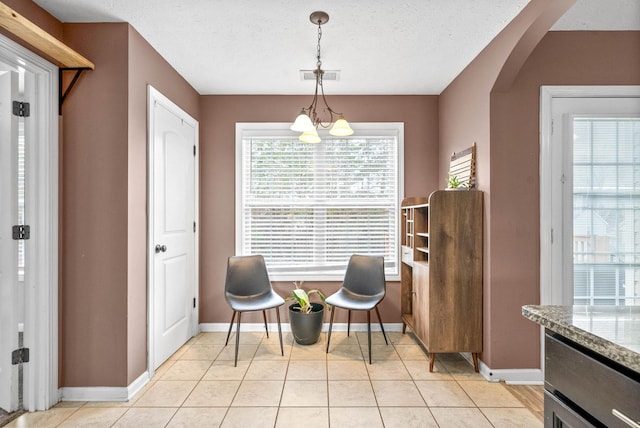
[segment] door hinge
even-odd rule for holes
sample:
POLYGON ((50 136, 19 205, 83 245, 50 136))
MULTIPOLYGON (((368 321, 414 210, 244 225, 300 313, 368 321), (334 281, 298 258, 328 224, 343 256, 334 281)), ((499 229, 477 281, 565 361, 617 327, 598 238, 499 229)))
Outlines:
POLYGON ((13 351, 11 356, 12 358, 12 365, 15 365, 24 363, 29 362, 29 348, 20 348, 13 351))
POLYGON ((193 225, 193 231, 195 234, 196 230, 196 223, 194 220, 193 225))
POLYGON ((12 226, 12 236, 13 240, 26 240, 30 239, 30 226, 26 225, 16 225, 12 226))
POLYGON ((13 115, 21 117, 29 117, 30 115, 30 104, 26 102, 14 101, 13 102, 13 115))
POLYGON ((196 308, 196 299, 194 296, 193 301, 193 308, 196 308))
POLYGON ((196 155, 196 147, 194 144, 193 149, 193 154, 195 158, 196 155))

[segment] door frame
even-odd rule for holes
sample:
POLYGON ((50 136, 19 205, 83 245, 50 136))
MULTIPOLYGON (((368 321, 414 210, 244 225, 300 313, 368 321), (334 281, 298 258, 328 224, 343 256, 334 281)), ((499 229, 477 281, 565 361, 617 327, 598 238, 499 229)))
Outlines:
POLYGON ((25 164, 27 209, 25 222, 31 226, 30 245, 25 249, 29 262, 25 269, 24 347, 30 348, 30 361, 23 365, 23 408, 28 411, 45 410, 59 401, 58 368, 58 233, 58 183, 59 177, 58 150, 58 67, 4 36, 0 35, 0 60, 16 67, 22 67, 34 75, 35 95, 31 105, 31 114, 35 119, 33 141, 27 141, 27 151, 25 164))
POLYGON ((155 372, 154 364, 155 358, 155 337, 154 282, 154 269, 155 249, 154 234, 154 173, 154 131, 152 127, 155 117, 153 105, 158 103, 181 118, 195 129, 194 188, 194 218, 197 226, 194 238, 194 295, 196 299, 196 305, 191 324, 191 335, 197 334, 199 322, 199 234, 200 230, 199 215, 199 124, 190 115, 151 85, 147 85, 147 152, 148 156, 147 179, 148 184, 147 193, 147 310, 148 314, 147 331, 147 371, 151 379, 155 372))
MULTIPOLYGON (((552 165, 553 117, 552 105, 554 98, 617 98, 640 97, 640 86, 635 85, 621 86, 541 86, 540 93, 540 171, 540 305, 546 305, 561 304, 563 291, 554 289, 553 285, 555 281, 553 276, 554 250, 552 241, 554 212, 563 208, 554 206, 552 194, 553 185, 552 178, 553 169, 552 165)), ((544 329, 541 327, 541 367, 544 371, 544 329)), ((561 240, 565 237, 556 236, 561 240)))

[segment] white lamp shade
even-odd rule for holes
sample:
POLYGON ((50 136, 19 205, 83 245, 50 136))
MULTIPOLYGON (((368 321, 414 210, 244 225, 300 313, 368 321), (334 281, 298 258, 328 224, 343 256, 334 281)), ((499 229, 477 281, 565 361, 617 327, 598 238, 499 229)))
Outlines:
POLYGON ((329 133, 334 136, 351 136, 354 132, 346 120, 341 116, 334 124, 332 128, 330 129, 329 133))
POLYGON ((310 131, 306 131, 302 133, 299 137, 300 142, 311 143, 319 143, 321 140, 315 128, 314 128, 310 131))
POLYGON ((297 117, 295 121, 290 128, 292 131, 301 132, 305 132, 315 130, 315 127, 312 122, 308 115, 307 115, 303 109, 297 117))

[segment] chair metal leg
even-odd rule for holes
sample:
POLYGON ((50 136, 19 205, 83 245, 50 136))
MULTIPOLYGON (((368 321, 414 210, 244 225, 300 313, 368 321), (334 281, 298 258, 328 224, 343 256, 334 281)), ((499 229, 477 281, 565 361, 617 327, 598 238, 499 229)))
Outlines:
POLYGON ((368 344, 369 360, 369 364, 372 364, 372 357, 371 353, 372 353, 371 339, 371 335, 370 316, 370 311, 367 311, 367 317, 368 337, 368 344))
POLYGON ((231 332, 233 325, 234 320, 236 315, 236 311, 233 311, 232 317, 230 323, 228 334, 226 339, 225 346, 229 345, 228 344, 228 341, 230 337, 231 332))
POLYGON ((267 325, 266 310, 263 310, 263 316, 265 328, 267 338, 269 338, 269 334, 267 325))
POLYGON ((350 328, 351 314, 351 310, 348 310, 348 325, 347 334, 348 338, 350 334, 350 328))
POLYGON ((381 319, 378 308, 379 307, 375 306, 376 313, 378 318, 386 345, 388 345, 388 341, 386 335, 381 319))
POLYGON ((334 318, 335 310, 336 312, 336 307, 334 306, 331 310, 330 324, 329 327, 328 333, 327 344, 326 353, 328 353, 329 352, 329 348, 331 336, 332 328, 334 318))
POLYGON ((284 356, 283 347, 282 335, 281 328, 281 324, 279 311, 279 307, 275 307, 276 311, 278 328, 279 338, 281 351, 281 355, 284 356))
POLYGON ((236 335, 236 339, 235 354, 234 367, 237 367, 237 362, 239 346, 240 325, 241 319, 241 312, 238 312, 237 327, 236 335))

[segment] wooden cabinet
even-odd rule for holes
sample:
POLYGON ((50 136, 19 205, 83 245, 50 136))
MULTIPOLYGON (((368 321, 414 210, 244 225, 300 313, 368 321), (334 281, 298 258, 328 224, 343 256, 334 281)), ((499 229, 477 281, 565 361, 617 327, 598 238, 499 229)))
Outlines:
POLYGON ((613 362, 605 357, 575 343, 563 336, 546 330, 545 339, 545 370, 544 427, 565 426, 567 422, 579 419, 581 423, 570 423, 572 427, 591 427, 596 426, 619 427, 637 427, 640 420, 640 375, 613 362))
POLYGON ((402 257, 401 282, 401 307, 404 331, 408 325, 430 354, 430 370, 432 371, 437 353, 460 352, 472 352, 476 372, 478 369, 478 354, 482 351, 483 211, 483 191, 435 191, 428 198, 408 198, 403 201, 401 209, 402 257))

